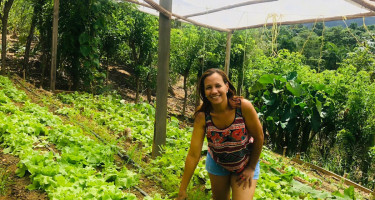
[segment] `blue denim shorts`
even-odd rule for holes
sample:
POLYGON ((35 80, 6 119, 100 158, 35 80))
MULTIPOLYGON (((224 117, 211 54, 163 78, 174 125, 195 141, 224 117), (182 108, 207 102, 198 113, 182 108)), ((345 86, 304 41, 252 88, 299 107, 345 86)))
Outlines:
MULTIPOLYGON (((224 168, 215 162, 209 153, 207 153, 206 162, 206 169, 208 172, 208 173, 219 176, 226 176, 231 174, 232 172, 229 171, 224 168)), ((253 179, 258 181, 260 173, 260 169, 259 160, 256 166, 253 179)))

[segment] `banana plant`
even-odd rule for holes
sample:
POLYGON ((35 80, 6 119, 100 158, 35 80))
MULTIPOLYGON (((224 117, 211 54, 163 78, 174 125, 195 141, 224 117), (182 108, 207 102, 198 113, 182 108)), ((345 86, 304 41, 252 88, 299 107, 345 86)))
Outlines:
POLYGON ((264 130, 268 135, 274 151, 281 152, 286 145, 289 153, 306 152, 316 134, 322 129, 322 121, 326 115, 326 109, 329 109, 329 99, 326 98, 324 91, 324 85, 313 85, 302 82, 298 77, 297 72, 293 71, 284 76, 271 74, 266 74, 260 77, 252 88, 252 93, 254 93, 255 99, 254 103, 260 106, 258 112, 260 117, 263 122, 264 130))

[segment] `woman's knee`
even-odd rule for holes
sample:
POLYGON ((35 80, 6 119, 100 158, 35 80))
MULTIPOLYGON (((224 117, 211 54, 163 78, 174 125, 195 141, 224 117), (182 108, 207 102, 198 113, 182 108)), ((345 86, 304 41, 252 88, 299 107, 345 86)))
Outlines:
POLYGON ((236 181, 235 177, 232 177, 231 180, 232 198, 232 200, 252 200, 254 195, 257 182, 257 180, 253 179, 251 182, 250 187, 247 186, 244 190, 243 185, 238 185, 237 181, 236 181))
POLYGON ((229 200, 230 198, 230 175, 226 176, 220 176, 214 175, 209 173, 209 175, 211 183, 211 187, 213 198, 215 200, 229 200))

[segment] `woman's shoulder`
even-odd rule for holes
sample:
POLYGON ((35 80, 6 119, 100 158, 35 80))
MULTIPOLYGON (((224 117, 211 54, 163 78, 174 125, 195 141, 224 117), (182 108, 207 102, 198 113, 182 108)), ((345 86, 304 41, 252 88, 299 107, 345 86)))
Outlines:
POLYGON ((197 112, 196 114, 195 112, 194 119, 194 128, 200 128, 204 129, 206 125, 205 114, 204 112, 197 112))
POLYGON ((194 120, 196 122, 205 122, 205 117, 206 117, 204 112, 202 111, 195 113, 194 120))
POLYGON ((242 97, 233 97, 230 102, 232 108, 238 109, 242 109, 241 110, 243 114, 243 111, 245 111, 253 109, 253 106, 251 102, 249 102, 251 101, 242 97))
POLYGON ((235 108, 240 108, 242 107, 242 103, 245 99, 241 96, 236 96, 232 97, 229 101, 229 103, 231 107, 237 109, 235 108))

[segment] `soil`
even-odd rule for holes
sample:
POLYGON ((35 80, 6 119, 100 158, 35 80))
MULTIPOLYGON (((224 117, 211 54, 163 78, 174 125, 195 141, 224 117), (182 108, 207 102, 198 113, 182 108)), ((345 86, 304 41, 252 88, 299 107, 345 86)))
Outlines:
POLYGON ((47 194, 43 191, 39 190, 35 190, 31 191, 27 190, 26 187, 27 186, 31 184, 30 178, 26 174, 25 176, 21 178, 16 175, 15 172, 17 168, 17 163, 19 162, 19 158, 16 157, 9 154, 3 154, 3 149, 0 149, 0 168, 5 169, 6 171, 9 175, 6 187, 6 191, 4 196, 0 196, 0 200, 47 200, 47 194))

